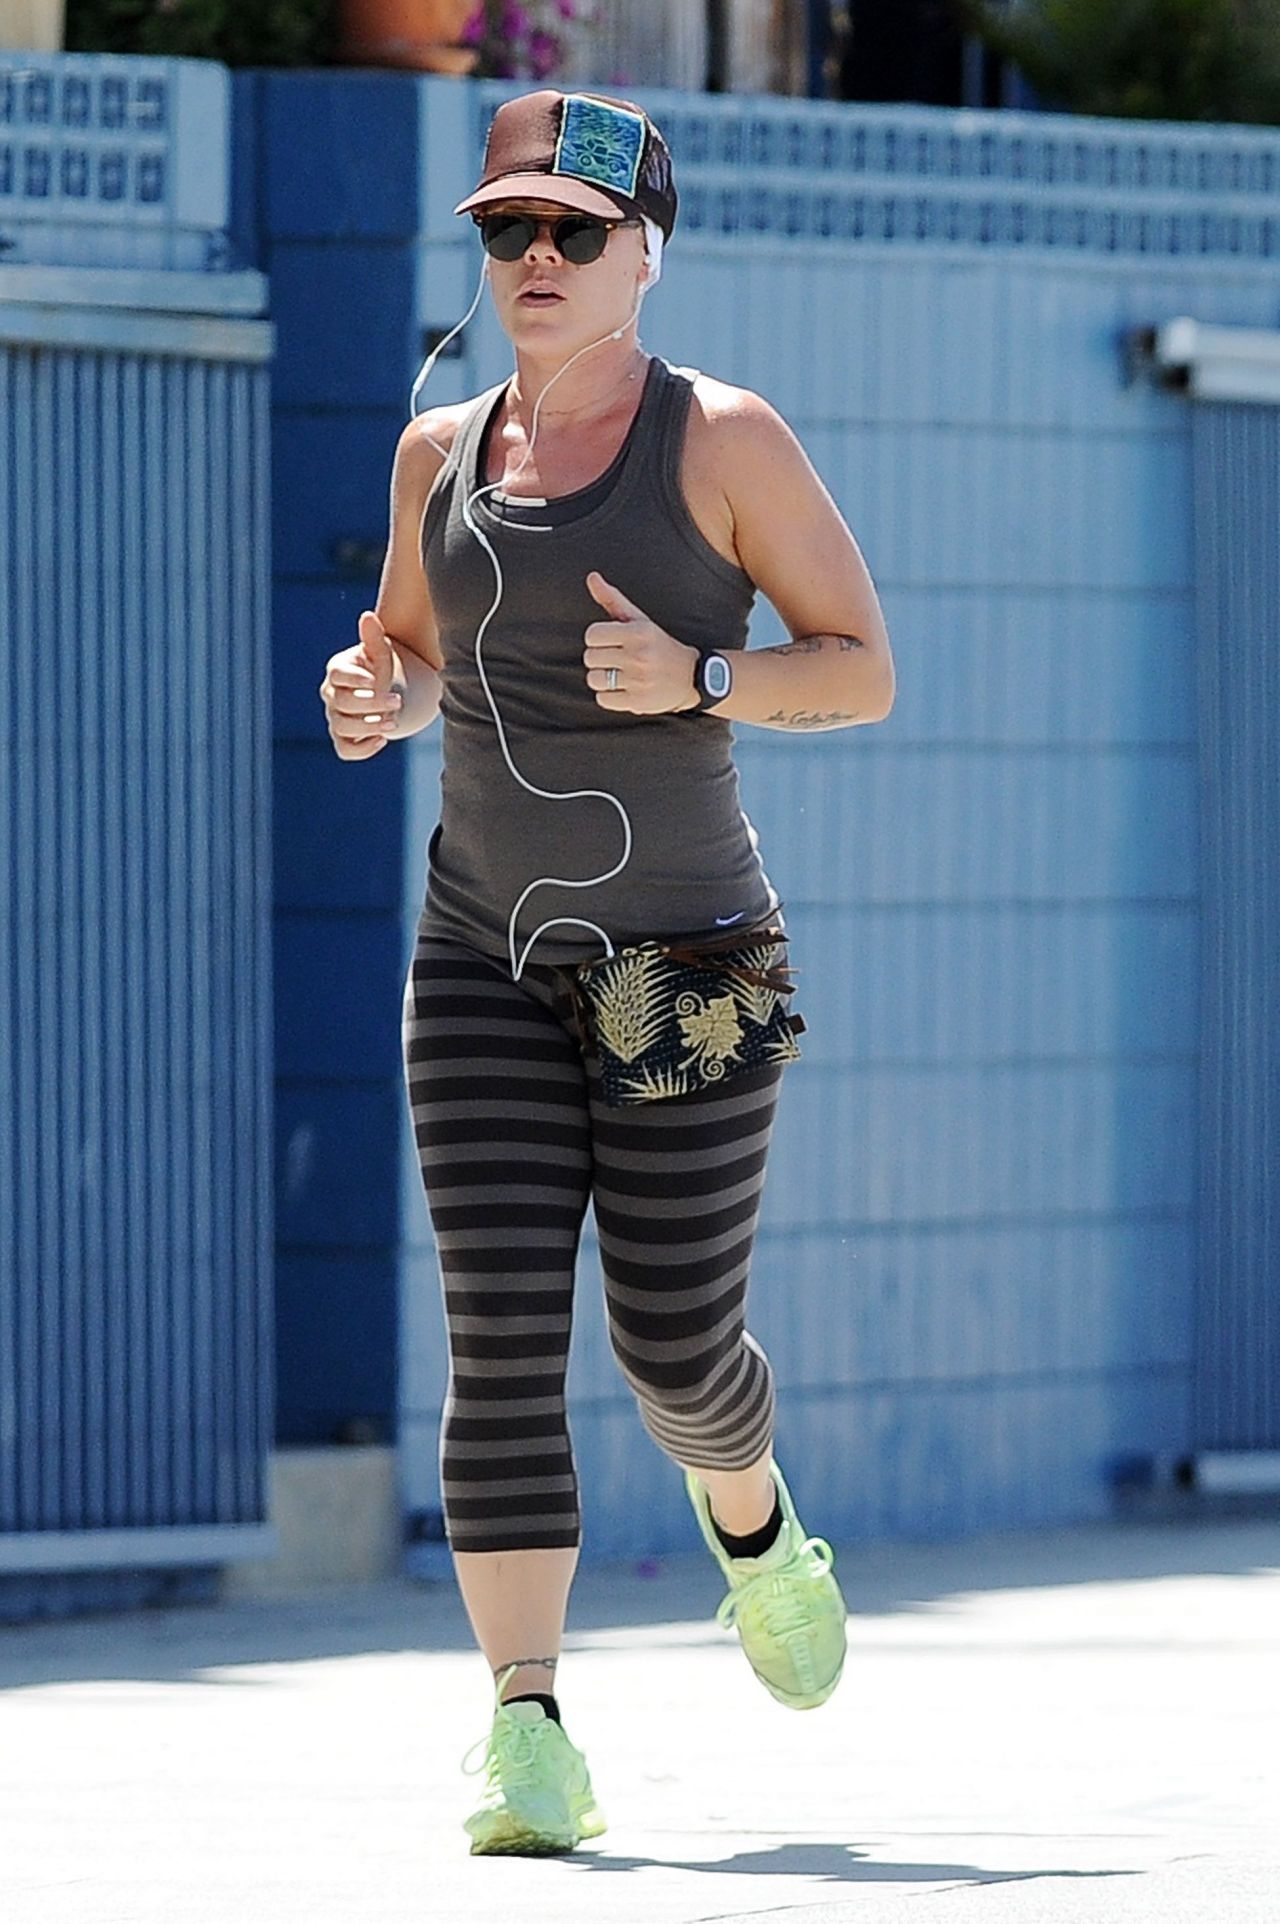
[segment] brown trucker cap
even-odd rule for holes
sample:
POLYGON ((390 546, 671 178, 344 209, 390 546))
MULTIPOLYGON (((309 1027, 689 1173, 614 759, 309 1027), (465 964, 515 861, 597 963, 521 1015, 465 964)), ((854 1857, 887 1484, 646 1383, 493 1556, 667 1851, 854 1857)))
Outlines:
POLYGON ((575 210, 611 218, 621 209, 628 217, 652 217, 667 241, 674 227, 678 203, 669 151, 662 134, 640 107, 629 101, 601 95, 542 89, 503 102, 494 114, 487 135, 480 185, 454 208, 456 215, 511 198, 526 196, 557 202, 575 210))

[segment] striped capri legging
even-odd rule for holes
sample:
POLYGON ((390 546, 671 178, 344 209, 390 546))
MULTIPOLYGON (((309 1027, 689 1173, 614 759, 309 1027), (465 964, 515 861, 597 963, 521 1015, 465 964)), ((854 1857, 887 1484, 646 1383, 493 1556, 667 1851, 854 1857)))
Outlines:
POLYGON ((439 1463, 446 1536, 455 1551, 572 1547, 582 1541, 578 1479, 566 1417, 565 1390, 577 1256, 588 1197, 594 1206, 610 1342, 648 1434, 674 1462, 692 1468, 740 1470, 772 1447, 776 1387, 769 1359, 744 1325, 749 1268, 783 1063, 743 1071, 719 1087, 621 1108, 603 1103, 594 1051, 585 1060, 573 1028, 563 970, 528 961, 517 984, 505 961, 420 930, 404 990, 403 1051, 406 1086, 441 1275, 450 1368, 440 1434, 439 1463))

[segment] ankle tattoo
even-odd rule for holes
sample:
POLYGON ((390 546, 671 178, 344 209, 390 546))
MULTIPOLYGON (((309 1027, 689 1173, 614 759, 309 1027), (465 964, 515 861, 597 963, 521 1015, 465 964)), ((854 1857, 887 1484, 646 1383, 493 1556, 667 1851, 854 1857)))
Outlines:
POLYGON ((493 1673, 496 1682, 499 1677, 515 1665, 522 1667, 541 1666, 553 1672, 558 1662, 558 1656, 539 1656, 509 1660, 494 1668, 493 1673))

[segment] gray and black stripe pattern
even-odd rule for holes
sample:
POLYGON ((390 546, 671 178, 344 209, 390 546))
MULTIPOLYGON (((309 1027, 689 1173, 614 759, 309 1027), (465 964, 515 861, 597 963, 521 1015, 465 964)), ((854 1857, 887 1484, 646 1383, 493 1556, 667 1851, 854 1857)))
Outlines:
POLYGON ((582 1540, 578 1484, 564 1401, 577 1256, 588 1200, 594 1202, 610 1341, 648 1433, 675 1463, 696 1468, 744 1468, 764 1453, 774 1435, 775 1385, 768 1357, 744 1326, 745 1302, 766 1162, 784 1064, 768 1063, 714 1087, 623 1109, 603 1104, 594 1055, 585 1062, 573 1032, 563 974, 552 966, 527 963, 518 984, 505 963, 454 940, 420 934, 404 988, 403 1045, 406 1086, 441 1273, 451 1366, 440 1440, 440 1477, 448 1541, 458 1551, 574 1546, 582 1540))

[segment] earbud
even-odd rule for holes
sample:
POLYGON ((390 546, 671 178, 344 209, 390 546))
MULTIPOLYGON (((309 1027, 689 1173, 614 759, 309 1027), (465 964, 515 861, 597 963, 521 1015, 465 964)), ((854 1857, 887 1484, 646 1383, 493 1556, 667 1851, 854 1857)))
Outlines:
POLYGON ((645 290, 657 282, 661 275, 664 237, 661 229, 653 219, 647 215, 642 217, 646 243, 645 256, 645 275, 641 285, 645 290))

